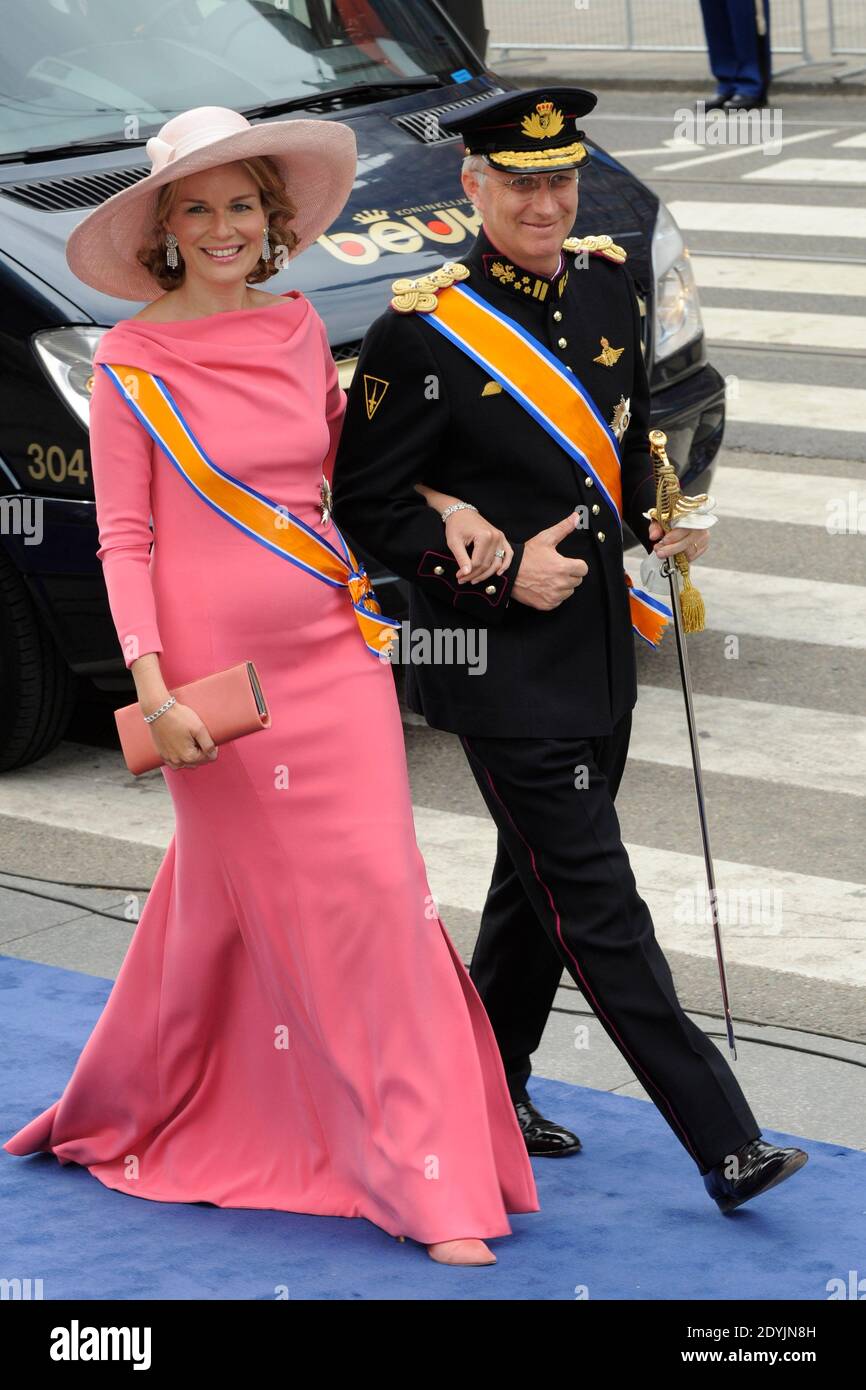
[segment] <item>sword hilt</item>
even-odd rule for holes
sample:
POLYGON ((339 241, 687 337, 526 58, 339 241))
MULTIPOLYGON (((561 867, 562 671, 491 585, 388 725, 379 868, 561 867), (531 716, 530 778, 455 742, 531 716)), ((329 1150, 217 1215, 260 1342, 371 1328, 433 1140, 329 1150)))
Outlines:
MULTIPOLYGON (((667 436, 662 430, 654 430, 649 433, 650 450, 656 487, 656 506, 649 513, 666 533, 675 527, 679 517, 706 502, 706 495, 696 498, 687 498, 682 494, 678 476, 666 453, 667 436)), ((672 559, 682 580, 679 596, 684 632, 691 633, 704 630, 706 619, 704 602, 699 592, 691 582, 689 562, 684 553, 679 551, 672 559)))

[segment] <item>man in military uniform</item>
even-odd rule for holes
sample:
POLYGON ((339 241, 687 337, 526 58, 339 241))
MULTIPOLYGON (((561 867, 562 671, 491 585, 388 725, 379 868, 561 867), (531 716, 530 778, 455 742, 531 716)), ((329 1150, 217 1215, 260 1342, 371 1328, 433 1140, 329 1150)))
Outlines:
POLYGON ((738 1083, 718 1049, 684 1013, 623 848, 613 801, 624 765, 636 692, 632 602, 623 567, 621 517, 649 551, 703 553, 707 531, 663 530, 643 515, 656 501, 648 444, 649 396, 636 298, 624 251, 605 234, 573 239, 580 171, 591 157, 575 122, 596 104, 593 94, 574 88, 506 94, 455 113, 450 123, 465 139, 464 189, 483 216, 483 227, 465 260, 417 281, 396 281, 393 303, 369 329, 358 362, 334 473, 334 517, 353 539, 411 583, 411 630, 481 629, 487 640, 485 672, 450 662, 407 666, 407 702, 435 728, 456 732, 498 830, 497 860, 470 969, 501 1048, 509 1085, 530 1154, 561 1155, 580 1148, 577 1137, 538 1113, 529 1097, 530 1055, 540 1040, 564 966, 696 1165, 723 1211, 740 1204, 801 1166, 806 1154, 766 1144, 738 1083))

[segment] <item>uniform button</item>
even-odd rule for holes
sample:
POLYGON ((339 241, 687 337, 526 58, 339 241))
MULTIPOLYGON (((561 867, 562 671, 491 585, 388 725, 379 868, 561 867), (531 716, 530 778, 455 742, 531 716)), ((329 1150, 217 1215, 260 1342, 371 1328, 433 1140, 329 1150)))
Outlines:
POLYGON ((444 569, 442 565, 438 565, 434 567, 434 574, 438 575, 442 575, 444 573, 444 569))
POLYGON ((594 515, 598 515, 600 511, 599 504, 593 504, 591 511, 594 515))
POLYGON ((584 480, 585 487, 593 487, 593 479, 587 475, 584 480))
POLYGON ((492 584, 485 586, 485 593, 492 595, 496 593, 496 586, 492 584))
POLYGON ((558 338, 558 346, 562 349, 566 348, 568 344, 566 339, 563 337, 558 338))
POLYGON ((566 369, 571 372, 573 372, 573 368, 570 365, 566 364, 566 369))
POLYGON ((605 538, 605 534, 603 531, 599 531, 597 534, 599 542, 604 542, 605 538))
POLYGON ((553 316, 554 321, 559 322, 562 320, 562 314, 560 310, 555 310, 553 316))

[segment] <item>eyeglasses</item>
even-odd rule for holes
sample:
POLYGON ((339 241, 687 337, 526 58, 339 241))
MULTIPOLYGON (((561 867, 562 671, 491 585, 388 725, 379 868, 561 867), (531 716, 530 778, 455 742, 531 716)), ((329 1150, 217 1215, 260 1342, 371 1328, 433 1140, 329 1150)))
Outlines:
POLYGON ((560 171, 547 176, 531 175, 517 175, 507 179, 495 178, 493 181, 521 197, 529 197, 538 192, 545 182, 551 194, 563 194, 572 190, 579 182, 579 171, 574 169, 569 171, 560 171))

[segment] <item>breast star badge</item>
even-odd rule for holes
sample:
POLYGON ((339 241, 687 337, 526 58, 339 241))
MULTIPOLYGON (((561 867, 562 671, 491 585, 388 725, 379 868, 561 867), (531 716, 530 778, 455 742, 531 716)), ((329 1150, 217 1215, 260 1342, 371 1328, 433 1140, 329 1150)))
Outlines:
POLYGON ((320 487, 321 511, 321 522, 323 526, 327 526, 330 522, 333 498, 331 488, 327 477, 323 472, 322 477, 322 483, 320 487))
POLYGON ((602 352, 592 360, 609 367, 614 365, 625 350, 624 348, 615 348, 611 347, 606 337, 600 337, 602 352))
POLYGON ((631 417, 630 412, 630 398, 625 398, 621 395, 619 403, 615 406, 611 426, 612 430, 618 441, 621 441, 629 425, 631 417))

